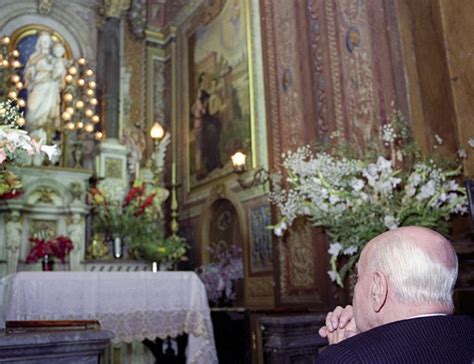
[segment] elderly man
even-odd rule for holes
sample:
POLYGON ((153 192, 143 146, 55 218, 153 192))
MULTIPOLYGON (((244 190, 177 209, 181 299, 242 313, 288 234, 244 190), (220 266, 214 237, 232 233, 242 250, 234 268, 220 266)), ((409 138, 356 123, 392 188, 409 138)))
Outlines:
POLYGON ((453 312, 452 292, 456 281, 458 266, 456 254, 451 245, 443 236, 427 228, 415 227, 402 227, 382 234, 370 241, 362 252, 357 267, 358 279, 354 292, 353 307, 337 308, 326 316, 326 325, 319 330, 320 335, 328 338, 330 345, 316 358, 318 363, 474 363, 474 319, 469 317, 450 316, 453 312))

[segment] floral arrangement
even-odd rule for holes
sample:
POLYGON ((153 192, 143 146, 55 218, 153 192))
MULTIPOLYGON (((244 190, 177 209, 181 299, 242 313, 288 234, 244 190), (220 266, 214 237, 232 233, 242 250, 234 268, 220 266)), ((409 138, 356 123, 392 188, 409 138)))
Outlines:
POLYGON ((34 263, 46 256, 51 257, 56 257, 60 259, 63 264, 66 258, 73 249, 73 244, 70 238, 66 236, 61 235, 54 239, 48 240, 32 237, 28 240, 32 243, 32 247, 26 259, 26 263, 34 263))
POLYGON ((90 190, 90 200, 93 206, 94 218, 94 231, 121 237, 130 236, 135 236, 140 233, 141 229, 150 221, 158 218, 158 212, 154 202, 155 193, 146 194, 145 185, 142 181, 136 180, 130 190, 124 196, 122 191, 118 189, 114 190, 108 186, 103 189, 97 187, 90 190))
POLYGON ((0 199, 10 199, 20 196, 22 187, 21 182, 12 172, 4 169, 9 164, 15 164, 19 165, 26 164, 29 157, 43 152, 47 154, 50 159, 57 153, 56 146, 42 145, 30 137, 26 131, 19 129, 19 125, 23 125, 25 121, 22 116, 17 105, 11 100, 0 102, 0 199))
MULTIPOLYGON (((448 221, 452 214, 463 214, 468 210, 465 189, 458 184, 455 178, 461 175, 461 167, 432 157, 425 160, 417 150, 409 136, 405 121, 399 112, 395 112, 390 122, 383 127, 381 139, 384 143, 383 147, 369 149, 366 153, 366 158, 359 158, 342 142, 332 147, 320 146, 315 156, 309 146, 300 147, 296 152, 287 153, 282 164, 287 174, 287 188, 282 187, 280 178, 275 179, 274 188, 269 198, 278 208, 282 217, 280 221, 272 227, 276 235, 281 236, 292 224, 297 217, 306 217, 316 226, 323 226, 330 240, 330 263, 331 269, 328 273, 331 279, 341 286, 345 277, 357 260, 362 249, 368 241, 384 231, 402 226, 418 225, 431 228, 444 234, 448 233, 448 221)), ((442 143, 438 135, 437 142, 442 143)))
POLYGON ((140 258, 150 261, 174 263, 185 260, 188 247, 184 239, 177 236, 165 237, 160 221, 161 215, 161 199, 157 197, 158 190, 154 189, 151 193, 147 193, 145 184, 140 180, 135 180, 130 190, 124 194, 121 189, 105 188, 91 188, 90 193, 90 199, 93 209, 94 221, 93 227, 95 232, 101 232, 109 236, 130 237, 130 248, 136 252, 140 258))
POLYGON ((236 292, 235 285, 238 280, 243 278, 243 274, 242 251, 241 247, 234 245, 228 246, 224 243, 212 244, 209 248, 212 262, 195 269, 206 288, 207 294, 209 301, 217 305, 223 305, 231 303, 236 297, 236 292))
POLYGON ((50 158, 57 153, 56 146, 43 145, 30 137, 26 131, 19 129, 18 121, 23 120, 20 124, 25 123, 17 105, 11 100, 3 102, 0 102, 0 167, 6 163, 25 164, 28 160, 27 156, 32 156, 44 152, 50 158))

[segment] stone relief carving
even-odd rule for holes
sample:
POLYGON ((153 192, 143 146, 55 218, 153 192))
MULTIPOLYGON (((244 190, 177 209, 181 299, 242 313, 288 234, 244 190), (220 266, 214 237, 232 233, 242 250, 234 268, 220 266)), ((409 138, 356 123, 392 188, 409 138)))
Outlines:
POLYGON ((27 200, 27 204, 34 205, 39 203, 46 204, 50 204, 56 206, 63 206, 64 204, 58 192, 54 190, 54 188, 46 186, 40 186, 33 192, 29 195, 27 200))
POLYGON ((84 259, 84 234, 85 232, 84 227, 84 223, 80 214, 74 213, 71 218, 71 220, 67 228, 67 234, 73 243, 74 247, 69 256, 70 266, 71 271, 77 271, 81 269, 81 260, 84 259))
POLYGON ((9 220, 6 224, 5 230, 6 238, 5 236, 7 255, 7 259, 8 273, 12 273, 16 272, 18 263, 19 256, 22 237, 22 233, 23 227, 21 216, 18 211, 12 211, 9 217, 9 220))

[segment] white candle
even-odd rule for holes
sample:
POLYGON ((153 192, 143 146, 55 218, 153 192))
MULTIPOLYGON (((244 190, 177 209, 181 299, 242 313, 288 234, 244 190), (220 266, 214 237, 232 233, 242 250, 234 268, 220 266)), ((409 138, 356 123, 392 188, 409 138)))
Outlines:
POLYGON ((120 237, 116 237, 114 240, 114 254, 115 258, 121 258, 122 254, 122 246, 121 239, 120 237))
POLYGON ((157 262, 153 262, 152 265, 152 272, 155 272, 153 273, 157 272, 157 262))
POLYGON ((172 184, 174 184, 176 183, 176 163, 174 162, 172 162, 172 180, 171 178, 172 184))

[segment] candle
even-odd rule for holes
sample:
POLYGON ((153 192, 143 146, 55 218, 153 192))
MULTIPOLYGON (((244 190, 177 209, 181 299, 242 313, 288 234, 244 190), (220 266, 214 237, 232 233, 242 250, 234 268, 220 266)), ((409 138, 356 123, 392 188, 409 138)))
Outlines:
POLYGON ((118 259, 122 257, 122 245, 121 238, 119 237, 115 237, 114 242, 114 257, 118 259))
POLYGON ((141 178, 140 177, 140 162, 136 162, 135 177, 137 179, 141 178))
POLYGON ((157 271, 157 262, 153 262, 152 265, 152 272, 156 273, 157 271))
POLYGON ((176 184, 176 163, 174 162, 172 162, 172 184, 176 184))

